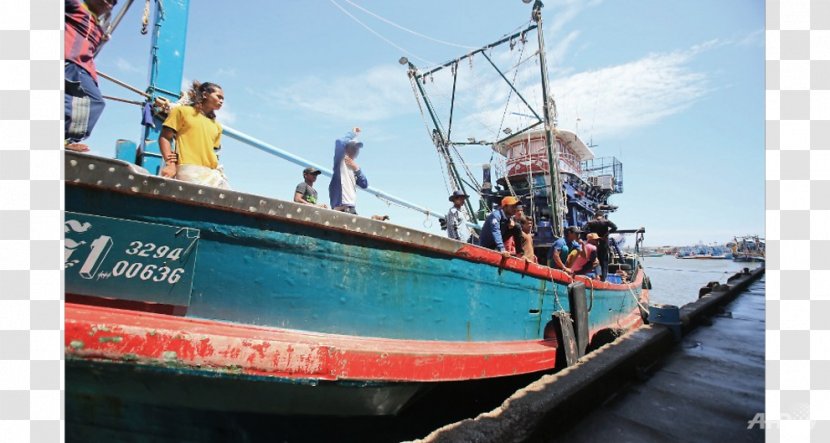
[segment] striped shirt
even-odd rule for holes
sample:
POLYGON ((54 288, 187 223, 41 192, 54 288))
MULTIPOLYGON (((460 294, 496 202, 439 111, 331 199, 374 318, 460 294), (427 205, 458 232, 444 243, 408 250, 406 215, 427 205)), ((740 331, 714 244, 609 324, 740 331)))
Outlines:
POLYGON ((64 54, 65 60, 75 63, 87 71, 97 83, 97 75, 94 62, 94 54, 103 39, 103 30, 96 17, 82 0, 65 0, 65 50, 64 54))

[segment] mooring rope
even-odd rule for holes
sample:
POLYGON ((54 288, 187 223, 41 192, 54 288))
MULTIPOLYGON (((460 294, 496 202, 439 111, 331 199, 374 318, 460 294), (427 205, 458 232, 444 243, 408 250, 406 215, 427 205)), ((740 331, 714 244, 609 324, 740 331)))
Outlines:
POLYGON ((726 274, 735 271, 718 271, 714 270, 710 271, 703 270, 683 269, 668 268, 664 268, 648 266, 648 270, 661 270, 679 272, 703 273, 713 274, 718 273, 718 274, 722 273, 726 274))
MULTIPOLYGON (((559 298, 558 291, 558 286, 553 276, 552 272, 552 268, 548 267, 548 272, 550 280, 553 286, 553 291, 556 304, 559 306, 558 312, 562 312, 567 313, 564 309, 559 298)), ((568 277, 571 279, 571 283, 575 280, 571 277, 568 277)))
POLYGON ((623 278, 623 282, 631 295, 632 296, 639 307, 641 309, 649 316, 650 312, 648 308, 642 305, 642 304, 639 299, 631 288, 631 282, 629 282, 627 277, 623 278))

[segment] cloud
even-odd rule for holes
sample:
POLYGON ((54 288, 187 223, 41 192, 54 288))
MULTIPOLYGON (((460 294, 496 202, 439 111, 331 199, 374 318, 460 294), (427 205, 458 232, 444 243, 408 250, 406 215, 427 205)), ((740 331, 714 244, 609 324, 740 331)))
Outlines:
POLYGON ((141 72, 142 70, 137 67, 123 57, 118 57, 115 63, 118 70, 122 72, 141 72))
POLYGON ((313 77, 304 79, 267 93, 270 98, 278 101, 282 107, 297 108, 336 119, 358 122, 376 121, 414 111, 415 104, 405 69, 399 65, 379 65, 362 74, 335 78, 325 78, 313 77))
POLYGON ((216 111, 216 118, 221 124, 226 125, 232 125, 236 123, 237 119, 237 114, 231 110, 227 104, 224 104, 220 110, 216 111))
POLYGON ((765 29, 761 28, 747 34, 735 43, 739 46, 758 46, 763 47, 764 43, 765 29))
POLYGON ((220 68, 216 71, 215 75, 216 77, 229 78, 233 78, 237 76, 237 69, 235 68, 230 68, 228 69, 224 68, 220 68))
POLYGON ((546 31, 552 35, 556 35, 563 30, 566 24, 570 22, 585 9, 599 5, 604 0, 554 0, 556 1, 546 3, 545 7, 542 11, 543 17, 543 22, 546 18, 550 24, 546 31))
POLYGON ((577 39, 579 35, 579 31, 573 31, 563 38, 558 40, 556 45, 552 48, 546 51, 548 66, 553 66, 554 67, 562 65, 565 58, 565 56, 572 45, 577 39))
MULTIPOLYGON (((687 50, 653 54, 622 64, 556 77, 550 81, 551 90, 557 106, 559 127, 585 130, 577 127, 581 119, 591 128, 590 136, 620 135, 653 124, 670 115, 683 111, 710 91, 706 75, 691 68, 691 61, 701 52, 720 46, 722 42, 713 40, 692 47, 687 50)), ((456 108, 462 110, 475 110, 456 120, 457 134, 491 141, 499 128, 509 127, 515 129, 532 124, 536 120, 525 116, 532 113, 513 94, 510 105, 505 110, 505 100, 508 90, 498 78, 482 76, 478 79, 486 83, 477 87, 474 98, 457 97, 456 108)), ((541 89, 538 78, 538 67, 530 63, 516 77, 516 87, 541 116, 541 89)))
POLYGON ((592 135, 618 135, 653 124, 661 119, 684 110, 709 91, 706 75, 692 70, 688 65, 691 59, 700 51, 697 47, 688 51, 649 55, 638 60, 597 70, 579 73, 552 81, 552 86, 557 104, 560 126, 575 128, 580 117, 579 112, 590 112, 592 135))
MULTIPOLYGON (((575 73, 568 66, 552 73, 551 90, 557 105, 559 127, 591 131, 583 136, 619 136, 656 123, 669 116, 683 111, 713 90, 706 73, 695 70, 692 66, 694 59, 702 53, 729 45, 741 45, 757 37, 756 32, 736 39, 712 39, 682 50, 649 54, 626 63, 575 73)), ((379 65, 361 74, 332 78, 307 78, 266 93, 268 100, 288 108, 300 109, 334 119, 357 123, 370 122, 417 112, 409 81, 399 65, 379 65)), ((459 66, 453 132, 455 140, 471 137, 481 140, 491 140, 500 135, 499 129, 525 127, 536 120, 526 117, 532 113, 517 97, 485 60, 478 56, 472 62, 473 70, 465 59, 459 66), (510 106, 504 105, 509 95, 510 106)), ((538 64, 531 60, 521 65, 517 73, 507 70, 518 62, 518 50, 489 55, 505 72, 534 109, 541 114, 541 90, 538 79, 538 64)), ((424 86, 440 119, 447 125, 452 87, 452 70, 448 68, 431 75, 424 86)), ((549 60, 561 60, 555 64, 561 66, 569 50, 579 43, 580 31, 571 31, 548 50, 549 60)), ((564 2, 567 17, 558 20, 561 26, 583 9, 599 2, 588 3, 564 2)), ((523 59, 531 55, 529 46, 523 55, 523 59)))

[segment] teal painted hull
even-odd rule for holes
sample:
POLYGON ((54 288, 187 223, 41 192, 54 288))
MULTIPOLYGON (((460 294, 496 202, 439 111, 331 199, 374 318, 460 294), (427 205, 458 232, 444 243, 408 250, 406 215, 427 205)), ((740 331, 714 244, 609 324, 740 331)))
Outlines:
MULTIPOLYGON (((67 186, 67 211, 200 230, 190 299, 183 309, 187 317, 199 318, 324 333, 417 340, 468 341, 540 340, 554 311, 569 310, 567 283, 498 267, 458 253, 466 248, 486 255, 477 247, 436 237, 420 244, 366 234, 368 229, 396 230, 402 236, 428 235, 389 224, 361 219, 375 224, 359 233, 337 228, 331 224, 290 218, 296 204, 271 200, 266 203, 284 207, 288 216, 245 213, 219 204, 207 204, 160 197, 157 192, 118 192, 103 186, 67 186)), ((618 285, 613 289, 588 289, 591 329, 625 329, 624 320, 637 310, 636 298, 642 289, 618 285)), ((345 215, 321 210, 320 218, 345 215)), ((206 188, 186 184, 198 195, 206 188)), ((118 298, 118 294, 82 294, 118 298)))

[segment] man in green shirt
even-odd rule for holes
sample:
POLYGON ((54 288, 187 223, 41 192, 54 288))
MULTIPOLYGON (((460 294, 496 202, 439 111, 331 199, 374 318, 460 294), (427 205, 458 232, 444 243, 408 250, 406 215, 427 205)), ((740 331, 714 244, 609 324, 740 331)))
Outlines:
POLYGON ((303 174, 304 181, 297 185, 294 196, 294 202, 327 208, 326 204, 318 204, 318 194, 316 189, 314 189, 313 185, 321 171, 312 167, 308 167, 304 169, 303 174))

